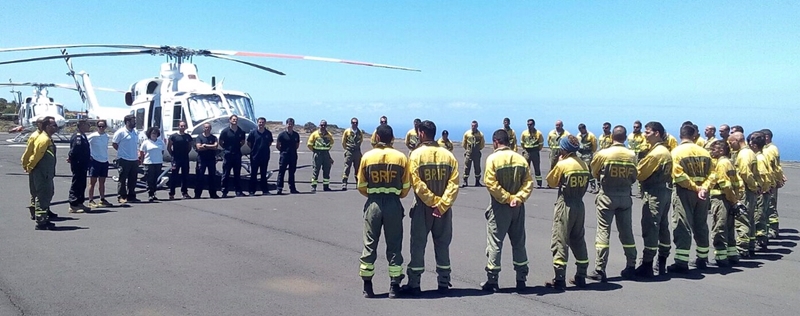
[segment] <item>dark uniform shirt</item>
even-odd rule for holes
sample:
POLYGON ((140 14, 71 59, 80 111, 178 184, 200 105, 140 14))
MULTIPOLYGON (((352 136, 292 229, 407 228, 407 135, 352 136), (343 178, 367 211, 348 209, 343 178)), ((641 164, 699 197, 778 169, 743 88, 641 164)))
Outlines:
MULTIPOLYGON (((211 161, 216 159, 216 150, 198 150, 198 159, 205 161, 211 161)), ((213 144, 218 142, 217 137, 212 134, 208 136, 201 134, 196 139, 196 144, 213 144)))
POLYGON ((245 140, 246 136, 245 132, 241 128, 237 128, 236 131, 228 127, 221 131, 219 138, 223 150, 225 154, 241 155, 241 142, 245 140))
POLYGON ((70 144, 70 150, 68 155, 71 165, 75 167, 88 168, 91 156, 90 155, 90 146, 88 141, 85 135, 80 133, 76 133, 71 137, 70 144))
POLYGON ((286 131, 282 131, 277 138, 277 142, 280 146, 280 152, 282 155, 297 156, 297 147, 300 141, 299 133, 295 132, 290 133, 286 131))
POLYGON ((188 159, 188 156, 191 150, 191 143, 193 140, 192 136, 186 133, 182 135, 178 133, 174 133, 169 137, 169 141, 172 145, 172 154, 173 158, 184 159, 188 159))
POLYGON ((270 147, 274 140, 271 132, 266 128, 263 133, 262 133, 257 130, 252 131, 247 138, 247 143, 252 144, 251 148, 251 152, 250 156, 252 160, 257 161, 268 161, 270 157, 270 147))

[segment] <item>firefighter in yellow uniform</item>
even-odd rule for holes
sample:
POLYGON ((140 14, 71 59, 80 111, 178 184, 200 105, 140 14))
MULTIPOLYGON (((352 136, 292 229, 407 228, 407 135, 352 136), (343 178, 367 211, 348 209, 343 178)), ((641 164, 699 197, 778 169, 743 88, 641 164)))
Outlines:
POLYGON ((486 171, 484 182, 490 195, 490 203, 485 214, 487 221, 487 246, 486 253, 488 260, 485 270, 487 271, 487 281, 481 284, 483 290, 493 292, 499 289, 498 282, 501 265, 501 251, 504 238, 508 235, 512 249, 513 266, 516 273, 516 290, 521 291, 526 290, 526 282, 529 269, 526 249, 525 216, 525 201, 529 198, 533 188, 533 183, 527 161, 521 155, 510 150, 508 133, 501 129, 494 132, 492 137, 494 152, 486 159, 486 171))
POLYGON ((658 253, 658 264, 657 268, 660 276, 666 274, 666 265, 671 246, 671 237, 669 229, 669 209, 671 204, 672 160, 669 150, 664 144, 666 134, 663 125, 659 122, 650 121, 645 126, 645 137, 651 149, 637 164, 637 179, 642 185, 643 199, 641 226, 644 245, 641 264, 636 270, 636 277, 650 278, 654 276, 653 264, 654 258, 658 253))
POLYGON ((672 175, 675 186, 672 205, 673 209, 672 223, 673 229, 673 238, 676 248, 675 263, 667 268, 670 273, 688 273, 688 266, 690 250, 693 237, 696 244, 697 257, 695 264, 697 268, 703 269, 707 266, 709 250, 709 232, 707 220, 709 210, 708 189, 713 181, 712 174, 714 167, 709 152, 693 143, 693 136, 696 132, 692 125, 683 125, 680 131, 681 144, 672 151, 673 168, 672 175))
MULTIPOLYGON (((373 148, 377 148, 377 145, 380 141, 377 135, 377 127, 376 129, 371 135, 370 141, 373 148)), ((379 126, 388 124, 388 120, 386 116, 380 116, 379 126)), ((387 142, 389 143, 384 143, 384 146, 393 147, 393 145, 394 139, 392 139, 387 142)))
POLYGON ((33 150, 27 161, 26 170, 33 178, 33 184, 35 196, 35 212, 36 230, 47 230, 55 227, 50 221, 50 206, 54 192, 54 185, 53 181, 55 176, 56 162, 56 147, 51 138, 57 129, 55 119, 51 117, 45 117, 42 122, 43 128, 43 132, 39 134, 33 142, 33 150))
POLYGON ((756 243, 761 251, 767 251, 768 235, 768 219, 767 217, 769 205, 770 193, 776 186, 776 182, 774 178, 774 173, 771 167, 769 159, 763 152, 763 148, 767 145, 764 134, 760 132, 754 132, 748 137, 750 148, 756 153, 757 167, 761 180, 761 189, 760 193, 756 195, 756 206, 754 214, 754 222, 756 239, 756 243))
MULTIPOLYGON (((597 140, 594 134, 587 131, 585 124, 581 123, 578 126, 579 133, 577 137, 579 141, 580 145, 580 149, 578 151, 578 157, 584 161, 588 165, 590 165, 594 154, 597 150, 597 140)), ((590 186, 589 193, 596 193, 597 190, 596 179, 590 176, 590 186)))
POLYGON ((308 149, 313 152, 313 169, 311 181, 312 192, 316 192, 320 169, 322 169, 323 175, 323 191, 331 191, 330 186, 330 172, 333 161, 332 157, 330 155, 330 150, 335 142, 333 136, 327 129, 327 121, 321 120, 318 131, 314 131, 309 137, 307 144, 308 149))
POLYGON ((439 146, 446 149, 452 153, 454 149, 454 146, 452 142, 449 138, 449 133, 447 130, 443 130, 445 131, 442 131, 441 138, 436 142, 440 145, 439 146))
POLYGON ((550 149, 550 171, 554 168, 557 163, 560 156, 560 140, 564 137, 571 135, 567 130, 563 129, 563 121, 559 120, 555 122, 555 128, 548 133, 547 142, 550 149))
POLYGON ((468 180, 470 173, 470 169, 474 167, 475 175, 475 186, 477 187, 481 186, 480 181, 481 173, 481 169, 480 165, 481 161, 481 151, 485 146, 485 139, 483 133, 478 130, 478 122, 473 120, 471 124, 471 129, 465 132, 462 142, 462 145, 465 150, 465 163, 463 179, 464 182, 462 187, 468 186, 468 180))
POLYGON ((741 257, 750 257, 754 255, 755 243, 755 228, 754 215, 756 208, 756 197, 759 193, 762 187, 760 174, 759 174, 756 154, 748 146, 745 141, 744 136, 741 132, 736 132, 731 134, 727 139, 733 153, 732 155, 737 172, 743 183, 743 195, 740 201, 747 209, 747 214, 743 216, 737 216, 735 219, 735 225, 737 238, 737 249, 741 257))
POLYGON ((717 141, 716 136, 716 127, 713 125, 708 125, 705 129, 704 133, 706 138, 704 141, 704 145, 701 147, 703 147, 707 150, 711 150, 710 148, 713 143, 717 141))
POLYGON ((545 285, 558 290, 563 290, 566 286, 565 277, 570 247, 575 258, 577 268, 575 276, 571 279, 571 283, 581 288, 586 286, 587 269, 589 262, 585 238, 585 207, 582 199, 586 192, 590 175, 588 164, 574 154, 580 149, 580 144, 577 138, 573 136, 568 136, 560 141, 561 157, 555 168, 548 173, 547 180, 549 186, 558 188, 558 194, 555 204, 551 243, 551 249, 555 276, 552 281, 548 281, 545 285))
POLYGON ((712 159, 716 159, 712 186, 709 192, 710 198, 710 210, 712 217, 712 244, 714 248, 717 267, 728 267, 739 262, 739 254, 737 249, 734 228, 734 218, 738 213, 739 199, 742 194, 742 182, 734 166, 728 157, 730 150, 729 145, 725 142, 713 142, 709 148, 712 159))
POLYGON ((598 139, 599 146, 599 150, 605 149, 610 147, 613 143, 613 141, 611 135, 611 126, 610 122, 607 122, 603 123, 602 128, 603 132, 598 139))
POLYGON ((420 283, 421 277, 425 270, 425 261, 424 256, 429 233, 432 237, 435 256, 438 288, 439 293, 445 292, 451 287, 450 278, 451 271, 449 249, 452 238, 452 206, 457 196, 459 188, 458 165, 456 158, 447 150, 433 140, 436 133, 436 125, 430 121, 423 121, 418 126, 418 133, 421 143, 409 156, 409 167, 413 191, 415 196, 414 203, 410 211, 411 223, 410 254, 411 258, 406 271, 409 279, 405 289, 408 294, 416 296, 420 294, 420 283))
POLYGON ((521 138, 522 154, 533 168, 538 189, 542 187, 542 177, 540 165, 540 152, 544 144, 544 139, 542 133, 535 128, 535 121, 532 119, 527 119, 527 129, 522 133, 521 138))
POLYGON ((636 120, 633 125, 633 132, 630 133, 627 138, 628 146, 629 149, 633 150, 636 155, 637 159, 643 158, 647 151, 649 146, 642 131, 642 124, 640 120, 636 120))
POLYGON ((666 135, 667 135, 665 142, 665 146, 669 149, 670 152, 675 149, 678 145, 677 139, 673 136, 671 134, 667 133, 666 135))
POLYGON ((361 145, 363 141, 363 136, 365 132, 358 127, 359 122, 357 118, 353 117, 351 120, 351 126, 344 131, 342 135, 342 146, 344 150, 344 169, 342 177, 342 190, 347 190, 351 166, 354 170, 354 175, 357 175, 361 159, 362 158, 361 145))
POLYGON ((623 147, 627 132, 624 126, 618 125, 612 130, 612 139, 614 143, 611 147, 597 152, 592 160, 590 169, 594 178, 599 179, 600 189, 595 200, 597 211, 597 230, 595 244, 597 253, 595 270, 588 278, 605 283, 607 279, 606 269, 609 253, 611 225, 616 217, 619 236, 626 259, 626 268, 621 271, 621 277, 628 279, 635 279, 635 267, 637 254, 632 225, 632 209, 631 186, 636 180, 636 157, 633 151, 623 147))
POLYGON ((28 175, 28 179, 30 198, 30 204, 28 207, 30 214, 31 220, 35 220, 35 190, 34 185, 33 178, 30 173, 28 173, 29 168, 28 166, 29 160, 33 152, 35 139, 43 132, 42 123, 44 117, 39 117, 35 122, 37 129, 31 133, 28 137, 26 144, 26 148, 21 158, 22 167, 28 175))
POLYGON ((506 118, 503 119, 503 128, 507 133, 509 136, 510 147, 513 151, 517 152, 517 139, 515 131, 510 127, 510 119, 506 117, 506 118))
POLYGON ((413 128, 408 131, 405 137, 405 144, 409 150, 409 152, 413 151, 419 144, 420 143, 419 138, 417 132, 417 128, 421 121, 419 118, 415 118, 413 122, 413 128))
POLYGON ((764 134, 766 144, 764 147, 763 152, 769 160, 773 171, 773 177, 775 181, 775 189, 771 192, 769 201, 768 214, 769 229, 768 236, 770 238, 776 238, 779 234, 779 217, 777 209, 777 205, 778 191, 784 184, 786 180, 785 174, 783 172, 780 159, 780 153, 778 148, 772 141, 773 132, 767 128, 760 131, 764 134))
POLYGON ((359 274, 364 282, 363 293, 365 297, 370 298, 375 296, 372 283, 379 239, 382 228, 386 242, 386 255, 389 265, 388 270, 390 281, 389 298, 394 298, 400 293, 400 284, 403 278, 402 269, 403 260, 402 253, 403 227, 402 220, 404 216, 404 211, 401 200, 407 195, 410 188, 410 174, 408 168, 408 160, 404 154, 384 144, 394 138, 392 128, 388 125, 381 125, 376 130, 379 141, 377 147, 364 154, 361 167, 357 175, 359 192, 367 198, 364 208, 364 246, 360 260, 360 269, 359 274))

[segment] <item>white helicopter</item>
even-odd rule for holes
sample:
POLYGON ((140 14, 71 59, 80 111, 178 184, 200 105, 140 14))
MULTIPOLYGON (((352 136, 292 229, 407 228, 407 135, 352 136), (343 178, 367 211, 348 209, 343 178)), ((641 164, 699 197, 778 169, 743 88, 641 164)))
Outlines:
MULTIPOLYGON (((9 86, 13 87, 30 86, 34 88, 32 95, 23 99, 20 91, 11 90, 15 97, 17 106, 18 126, 12 130, 20 133, 8 141, 15 142, 25 142, 30 133, 36 130, 35 122, 39 119, 48 116, 54 117, 60 131, 69 121, 65 117, 65 112, 63 104, 55 102, 53 98, 49 96, 48 88, 61 88, 75 90, 75 88, 66 84, 46 83, 35 83, 29 82, 21 83, 17 83, 9 81, 9 83, 0 83, 0 86, 9 86)), ((57 132, 55 135, 62 141, 66 139, 57 132)))

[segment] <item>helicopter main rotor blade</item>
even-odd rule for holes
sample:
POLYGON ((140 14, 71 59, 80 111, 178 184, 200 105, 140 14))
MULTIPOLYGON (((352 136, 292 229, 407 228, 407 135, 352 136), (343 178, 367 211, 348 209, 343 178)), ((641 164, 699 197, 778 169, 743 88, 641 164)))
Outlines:
POLYGON ((210 53, 220 55, 236 56, 255 57, 277 58, 290 59, 296 59, 320 61, 326 62, 341 63, 355 65, 375 67, 420 72, 421 70, 412 68, 390 65, 356 61, 337 59, 333 58, 310 56, 283 54, 271 53, 249 52, 218 50, 209 50, 210 53))
POLYGON ((253 63, 236 59, 230 57, 212 54, 209 54, 204 56, 216 58, 233 61, 257 68, 263 70, 279 75, 285 75, 285 73, 279 71, 274 69, 253 63))
MULTIPOLYGON (((153 54, 155 51, 148 49, 146 50, 125 51, 111 52, 91 53, 69 54, 70 58, 85 57, 115 56, 137 55, 146 54, 153 54)), ((56 59, 61 59, 65 57, 62 55, 56 55, 54 56, 48 56, 31 58, 14 60, 8 61, 0 61, 0 65, 9 64, 29 62, 34 61, 38 61, 56 59)))
POLYGON ((156 49, 161 48, 161 46, 153 45, 141 45, 119 44, 69 44, 67 45, 57 45, 35 46, 24 47, 10 48, 4 48, 0 49, 0 53, 1 52, 28 51, 35 50, 58 49, 71 48, 109 48, 132 49, 156 49))

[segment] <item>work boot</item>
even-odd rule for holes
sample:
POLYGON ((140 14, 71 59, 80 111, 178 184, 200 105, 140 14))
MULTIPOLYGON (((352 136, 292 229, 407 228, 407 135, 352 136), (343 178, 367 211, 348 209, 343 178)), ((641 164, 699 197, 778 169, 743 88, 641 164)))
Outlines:
POLYGON ((440 283, 437 288, 437 291, 441 294, 445 294, 450 291, 449 290, 452 285, 453 284, 447 283, 440 283))
POLYGON ((329 185, 323 185, 323 191, 329 192, 327 191, 332 191, 332 190, 329 185))
POLYGON ((557 291, 564 291, 566 287, 566 281, 557 279, 553 279, 544 283, 547 288, 551 288, 557 291))
POLYGON ((727 268, 731 266, 730 261, 727 259, 719 259, 721 260, 716 260, 716 263, 717 267, 722 268, 727 268))
POLYGON ((757 246, 758 246, 760 251, 763 252, 764 252, 768 251, 767 242, 767 241, 762 239, 757 241, 757 246))
POLYGON ((311 191, 311 193, 316 193, 317 189, 316 186, 312 186, 311 191))
POLYGON ((36 230, 50 230, 55 228, 55 224, 50 222, 46 222, 48 223, 41 223, 43 224, 38 223, 36 224, 35 229, 36 230))
POLYGON ((479 180, 479 178, 476 178, 475 181, 474 186, 477 187, 482 187, 482 185, 479 180))
POLYGON ((669 273, 677 273, 684 274, 688 273, 689 269, 688 264, 686 263, 678 263, 676 262, 669 266, 667 269, 669 273))
MULTIPOLYGON (((621 277, 628 280, 635 280, 636 278, 636 268, 633 266, 628 266, 620 272, 621 277)), ((652 268, 650 268, 651 273, 652 272, 652 268)))
POLYGON ((401 292, 400 285, 396 283, 394 283, 390 285, 390 287, 388 297, 392 299, 395 298, 397 298, 398 294, 401 292))
POLYGON ((578 276, 577 275, 570 279, 570 283, 574 285, 579 288, 585 288, 586 286, 586 277, 578 276))
POLYGON ((663 256, 659 256, 658 259, 658 274, 661 275, 666 275, 667 273, 667 264, 666 266, 667 261, 667 257, 663 256))
POLYGON ((602 283, 606 283, 607 281, 607 277, 605 271, 598 270, 594 270, 588 277, 588 278, 593 280, 598 281, 602 283))
POLYGON ((527 288, 526 281, 518 281, 520 280, 516 281, 516 285, 515 287, 517 292, 522 292, 527 290, 527 288))
POLYGON ((638 268, 636 268, 635 272, 635 276, 640 277, 646 278, 650 278, 654 277, 653 262, 654 261, 643 261, 638 268))
POLYGON ((464 183, 460 186, 463 188, 468 187, 468 181, 466 180, 464 180, 464 183))
POLYGON ((499 286, 497 283, 493 283, 488 281, 480 283, 482 290, 489 292, 495 292, 500 290, 499 286))
POLYGON ((346 180, 343 180, 342 183, 342 189, 340 190, 344 191, 347 191, 347 186, 348 184, 346 180))
POLYGON ((30 218, 31 220, 35 220, 36 219, 35 216, 35 207, 31 206, 28 207, 30 214, 30 218))
POLYGON ((375 297, 372 281, 370 280, 364 280, 363 283, 363 289, 362 294, 363 294, 365 298, 371 298, 375 297))
POLYGON ((400 293, 410 296, 417 296, 421 295, 421 288, 419 287, 411 287, 410 285, 406 284, 407 285, 403 285, 400 289, 400 293))
POLYGON ((708 261, 709 260, 705 259, 698 258, 690 265, 698 269, 702 270, 707 268, 708 261))
POLYGON ((48 218, 58 218, 58 215, 57 214, 52 212, 49 209, 47 212, 48 218))

